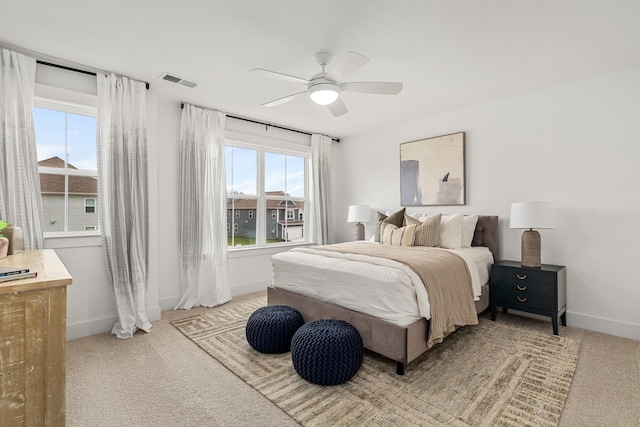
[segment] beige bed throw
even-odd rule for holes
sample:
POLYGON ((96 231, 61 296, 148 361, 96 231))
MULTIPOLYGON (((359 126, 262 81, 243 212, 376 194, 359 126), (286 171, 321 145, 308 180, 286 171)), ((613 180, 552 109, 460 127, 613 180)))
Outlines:
POLYGON ((348 242, 333 245, 315 246, 311 249, 335 252, 346 254, 358 254, 395 260, 408 266, 421 278, 427 290, 431 311, 431 317, 426 346, 431 347, 435 344, 442 342, 445 336, 454 331, 457 326, 478 324, 478 320, 473 295, 470 273, 464 260, 456 254, 442 249, 426 247, 413 247, 395 246, 362 242, 348 242))

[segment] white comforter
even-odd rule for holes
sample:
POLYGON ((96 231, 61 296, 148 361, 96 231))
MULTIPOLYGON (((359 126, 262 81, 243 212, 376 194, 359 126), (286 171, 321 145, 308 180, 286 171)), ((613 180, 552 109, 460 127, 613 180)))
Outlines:
MULTIPOLYGON (((298 248, 272 256, 273 274, 273 286, 356 311, 365 313, 405 327, 421 318, 431 319, 428 295, 425 287, 416 273, 404 264, 391 260, 363 255, 347 254, 316 250, 312 248, 298 248)), ((462 257, 467 264, 471 275, 474 296, 477 301, 481 293, 481 287, 488 282, 489 267, 493 262, 493 258, 488 248, 475 247, 458 250, 448 250, 462 257)))

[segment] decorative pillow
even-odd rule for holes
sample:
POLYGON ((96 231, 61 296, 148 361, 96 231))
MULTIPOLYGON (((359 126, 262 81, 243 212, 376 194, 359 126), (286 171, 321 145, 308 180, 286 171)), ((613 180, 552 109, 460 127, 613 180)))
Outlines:
POLYGON ((466 248, 471 247, 471 245, 478 220, 478 216, 476 213, 471 215, 467 215, 463 217, 462 232, 462 238, 461 247, 466 248))
POLYGON ((419 246, 434 247, 438 246, 439 240, 439 230, 442 214, 436 214, 438 215, 424 216, 419 219, 415 219, 409 216, 405 216, 405 223, 409 225, 416 225, 416 229, 414 241, 414 246, 419 246))
POLYGON ((458 214, 444 215, 441 218, 439 233, 439 246, 443 248, 452 249, 460 249, 462 244, 462 235, 463 213, 456 213, 458 214))
POLYGON ((377 242, 381 242, 381 227, 382 223, 387 217, 387 215, 383 213, 377 211, 377 215, 374 233, 374 241, 377 242))
POLYGON ((386 224, 392 224, 397 227, 401 227, 404 225, 403 223, 405 211, 405 208, 398 211, 388 215, 386 215, 380 212, 377 212, 377 217, 375 233, 376 239, 374 240, 380 243, 383 230, 386 224))
POLYGON ((386 224, 382 232, 382 243, 385 244, 401 246, 413 246, 414 238, 415 237, 416 225, 409 225, 402 227, 398 227, 393 224, 386 224))

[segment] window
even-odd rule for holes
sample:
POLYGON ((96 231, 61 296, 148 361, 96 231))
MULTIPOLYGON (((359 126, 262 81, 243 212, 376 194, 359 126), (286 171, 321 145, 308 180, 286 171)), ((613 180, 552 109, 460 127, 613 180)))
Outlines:
MULTIPOLYGON (((85 198, 85 213, 95 213, 96 199, 94 198, 85 198)), ((86 231, 87 227, 85 227, 85 229, 86 231)))
POLYGON ((94 231, 98 229, 98 219, 96 214, 97 192, 96 108, 89 106, 51 99, 36 97, 33 112, 38 158, 43 214, 43 229, 44 233, 55 232, 75 232, 94 231))
POLYGON ((228 235, 228 246, 259 246, 290 242, 306 242, 305 223, 298 218, 298 212, 302 212, 307 201, 307 166, 309 159, 308 150, 285 150, 237 142, 227 141, 225 152, 227 191, 227 211, 232 209, 237 212, 234 224, 234 232, 228 235), (248 212, 240 217, 241 210, 248 212))

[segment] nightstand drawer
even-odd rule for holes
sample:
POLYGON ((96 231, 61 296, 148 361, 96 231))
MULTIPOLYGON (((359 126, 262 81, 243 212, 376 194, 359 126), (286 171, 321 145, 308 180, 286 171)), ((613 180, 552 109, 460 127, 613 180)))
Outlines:
POLYGON ((554 310, 556 306, 556 299, 554 295, 543 295, 526 292, 506 290, 496 290, 495 300, 500 307, 507 305, 513 308, 526 311, 526 308, 535 308, 550 311, 554 310))
POLYGON ((497 291, 517 292, 544 295, 553 297, 555 296, 556 288, 553 284, 548 284, 531 281, 497 280, 493 284, 493 288, 497 291))
POLYGON ((494 269, 493 274, 493 279, 497 282, 503 281, 507 282, 525 284, 542 284, 555 285, 556 281, 556 274, 545 271, 536 271, 531 269, 511 268, 506 268, 502 268, 494 269))

